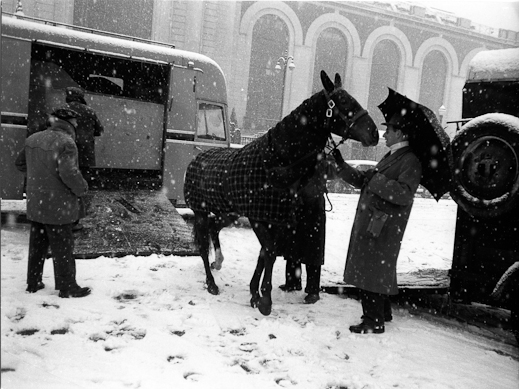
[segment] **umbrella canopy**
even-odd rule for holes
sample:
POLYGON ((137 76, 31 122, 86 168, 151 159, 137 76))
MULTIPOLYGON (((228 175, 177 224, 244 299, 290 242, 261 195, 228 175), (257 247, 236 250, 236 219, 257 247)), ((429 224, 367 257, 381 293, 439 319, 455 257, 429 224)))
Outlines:
POLYGON ((435 114, 428 108, 415 102, 388 87, 389 94, 386 100, 378 106, 387 122, 391 119, 394 114, 401 114, 404 118, 402 126, 408 130, 410 146, 422 164, 422 178, 420 184, 428 190, 437 201, 450 190, 452 181, 451 169, 452 164, 452 155, 449 136, 445 132, 435 114))

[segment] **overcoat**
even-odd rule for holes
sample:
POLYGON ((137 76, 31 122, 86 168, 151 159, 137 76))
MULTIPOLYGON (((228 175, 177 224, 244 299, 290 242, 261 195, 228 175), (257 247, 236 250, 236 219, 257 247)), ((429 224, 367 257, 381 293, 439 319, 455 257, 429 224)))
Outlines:
POLYGON ((289 227, 288 246, 288 252, 286 257, 291 256, 294 261, 303 263, 308 265, 319 266, 324 265, 325 233, 326 225, 325 204, 324 193, 326 193, 326 179, 323 175, 322 169, 317 169, 315 173, 310 179, 308 183, 303 187, 299 194, 300 203, 296 210, 296 224, 293 229, 289 227))
POLYGON ((77 88, 68 88, 67 92, 66 101, 79 115, 77 119, 76 140, 78 151, 79 168, 88 167, 96 166, 95 149, 95 137, 102 135, 104 129, 96 113, 91 107, 87 106, 82 92, 77 88))
POLYGON ((79 204, 78 197, 86 194, 88 187, 79 170, 77 156, 77 147, 73 138, 73 130, 71 125, 57 118, 47 130, 38 132, 28 137, 25 142, 25 147, 19 154, 15 162, 18 170, 27 173, 27 216, 28 220, 46 224, 59 225, 72 223, 78 219, 79 211, 79 204))
POLYGON ((398 294, 396 270, 397 261, 403 237, 412 207, 414 196, 420 182, 422 169, 418 159, 409 147, 404 147, 391 154, 386 154, 375 168, 364 173, 348 166, 338 173, 340 177, 357 188, 361 188, 361 192, 352 229, 344 274, 344 281, 348 284, 372 292, 391 295, 398 294))

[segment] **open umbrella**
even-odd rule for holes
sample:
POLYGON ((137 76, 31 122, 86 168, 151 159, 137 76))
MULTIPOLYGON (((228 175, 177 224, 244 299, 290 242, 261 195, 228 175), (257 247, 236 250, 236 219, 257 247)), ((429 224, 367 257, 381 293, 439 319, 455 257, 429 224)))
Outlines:
POLYGON ((428 108, 409 99, 390 88, 389 89, 389 94, 385 101, 378 106, 387 122, 396 113, 401 113, 404 117, 403 125, 409 132, 409 140, 410 146, 422 164, 422 178, 420 184, 428 190, 437 201, 441 198, 441 196, 449 191, 452 183, 451 166, 453 166, 452 159, 452 153, 450 147, 450 139, 442 127, 435 114, 428 108))

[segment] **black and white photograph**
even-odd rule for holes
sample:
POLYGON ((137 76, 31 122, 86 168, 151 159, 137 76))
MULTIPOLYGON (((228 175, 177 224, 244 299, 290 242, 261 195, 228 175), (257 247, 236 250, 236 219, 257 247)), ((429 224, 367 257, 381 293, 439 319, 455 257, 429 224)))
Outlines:
POLYGON ((510 389, 519 387, 519 0, 310 1, 152 0, 1 0, 0 258, 0 389, 172 389, 280 389, 510 389))

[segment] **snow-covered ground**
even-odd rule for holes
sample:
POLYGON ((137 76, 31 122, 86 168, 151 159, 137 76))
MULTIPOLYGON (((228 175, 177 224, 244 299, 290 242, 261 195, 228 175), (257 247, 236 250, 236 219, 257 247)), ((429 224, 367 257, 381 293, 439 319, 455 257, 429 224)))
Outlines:
MULTIPOLYGON (((357 300, 321 293, 321 300, 314 305, 302 305, 304 293, 283 293, 276 286, 284 282, 284 261, 279 259, 274 273, 273 312, 268 318, 250 307, 248 287, 259 251, 259 245, 252 231, 245 228, 227 228, 221 234, 225 260, 222 270, 214 273, 221 294, 213 297, 205 290, 202 260, 198 257, 161 256, 110 258, 77 261, 78 283, 94 288, 91 296, 79 299, 60 299, 54 289, 52 260, 46 262, 44 276, 46 288, 35 294, 24 293, 27 262, 28 230, 26 225, 2 226, 1 242, 1 387, 6 389, 45 388, 210 388, 214 389, 251 388, 365 389, 392 388, 462 389, 519 388, 519 353, 517 348, 463 329, 427 320, 395 306, 394 318, 383 335, 353 335, 347 328, 360 320, 361 308, 357 300)), ((400 274, 427 268, 449 269, 453 252, 456 206, 452 200, 416 199, 402 247, 398 268, 400 274)), ((333 207, 327 218, 326 264, 323 270, 322 285, 341 281, 348 241, 358 195, 330 195, 333 207)))

